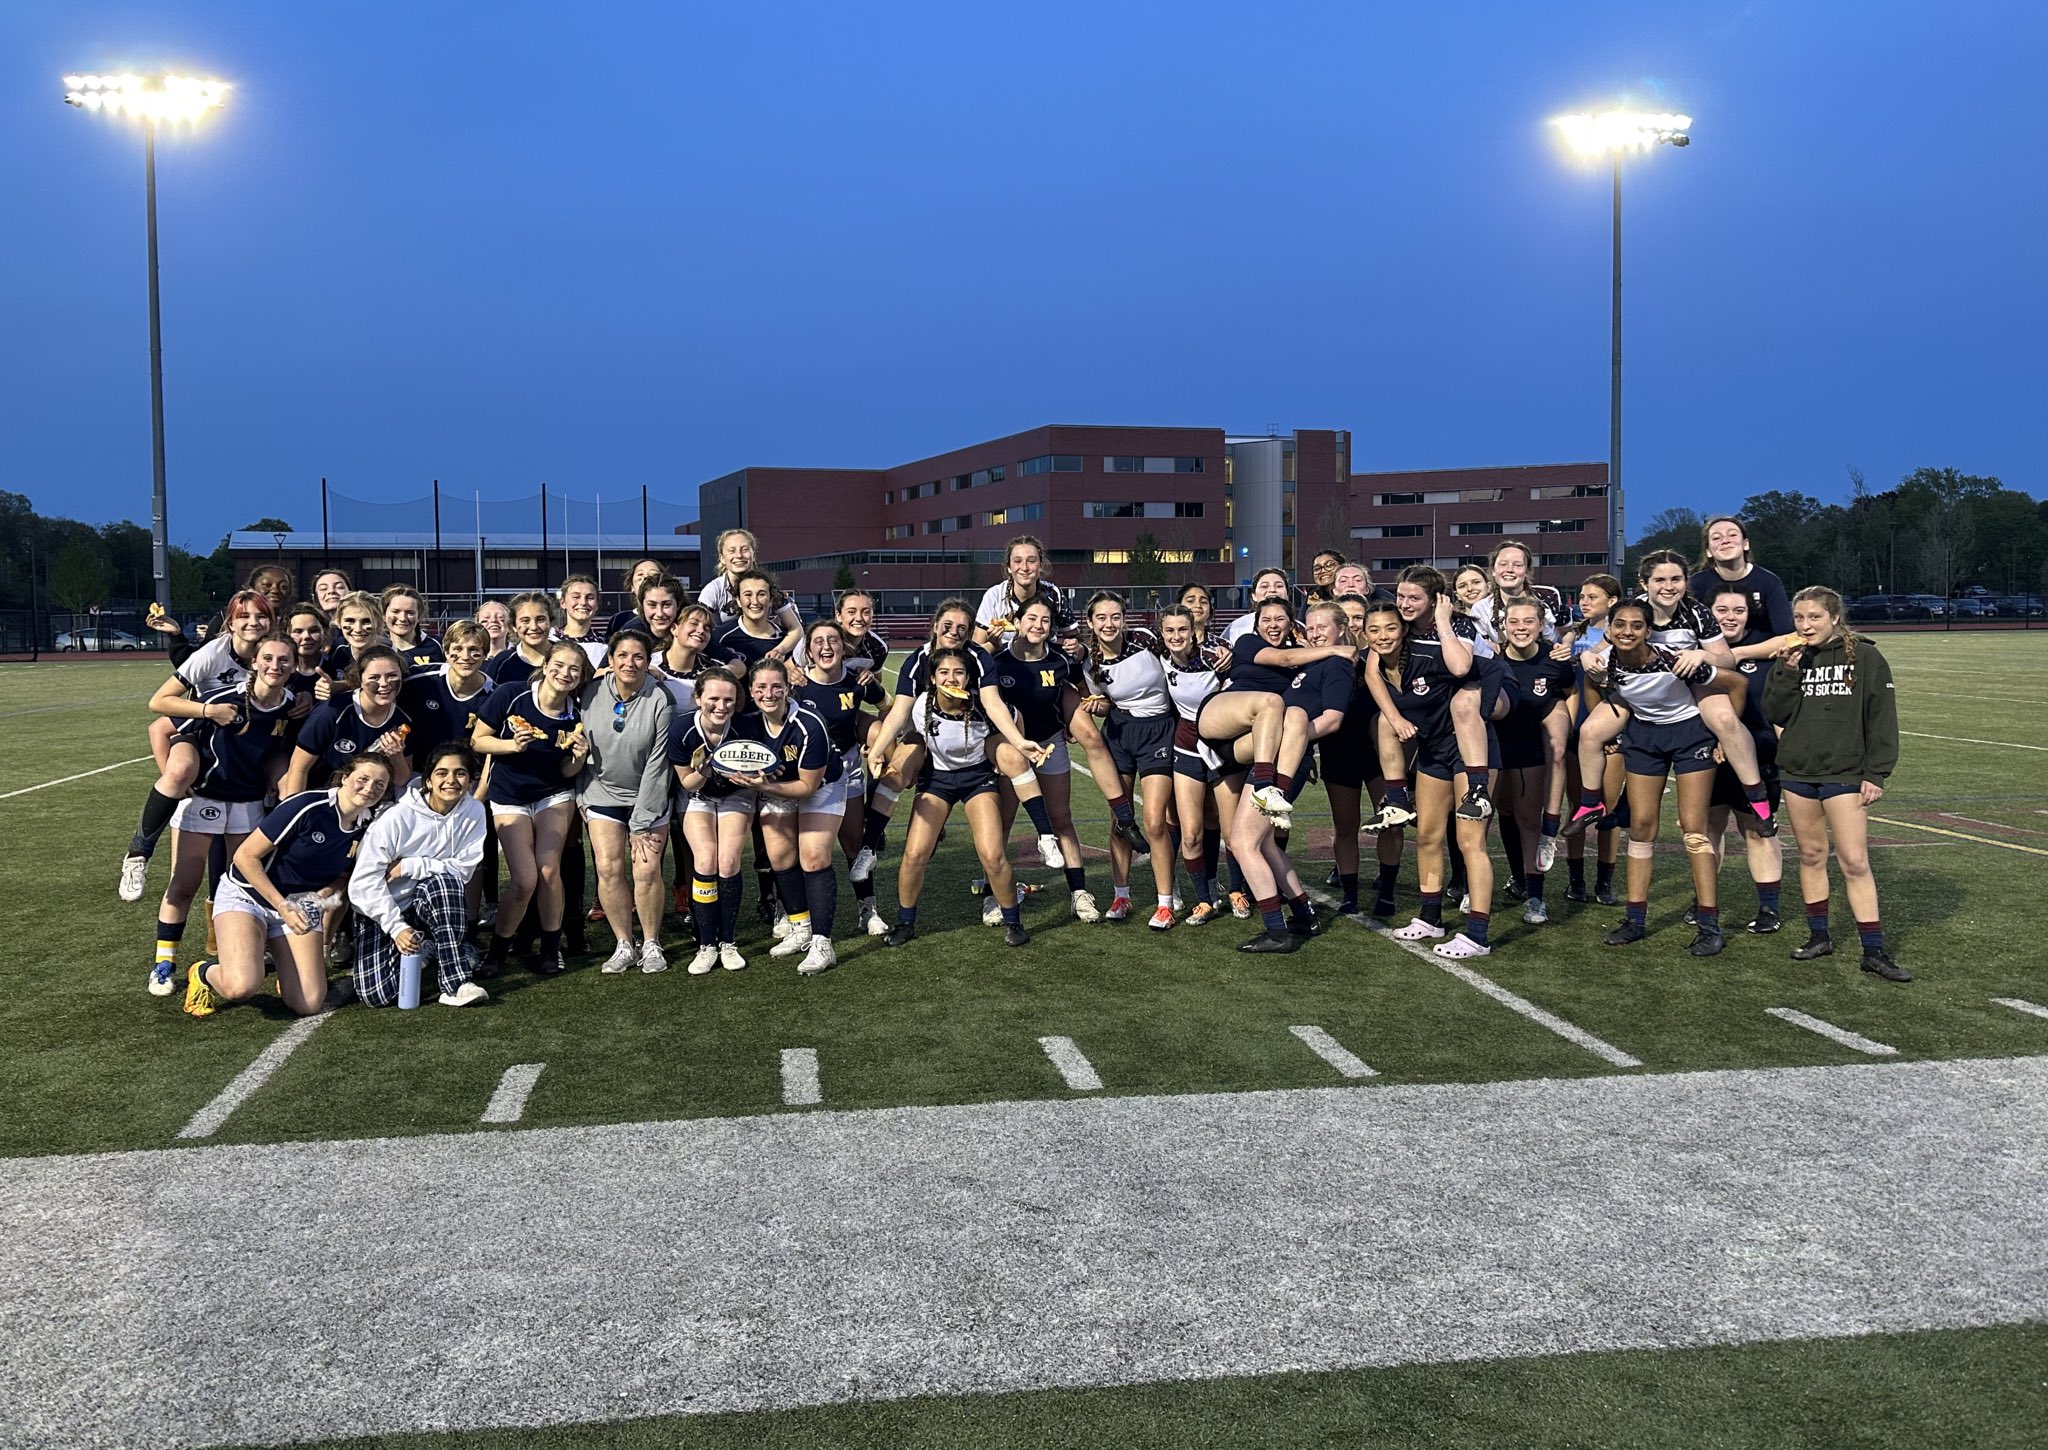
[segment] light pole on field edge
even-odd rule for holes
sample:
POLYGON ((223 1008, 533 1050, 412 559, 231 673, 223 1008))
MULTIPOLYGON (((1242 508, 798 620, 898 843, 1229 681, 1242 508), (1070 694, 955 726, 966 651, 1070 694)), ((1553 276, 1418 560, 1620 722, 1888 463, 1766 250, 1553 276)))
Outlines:
POLYGON ((1661 144, 1682 148, 1690 144, 1691 116, 1640 113, 1617 110, 1596 115, 1580 113, 1552 119, 1574 151, 1583 158, 1610 157, 1612 172, 1612 280, 1610 392, 1610 450, 1607 499, 1607 520, 1611 568, 1619 574, 1624 560, 1623 530, 1625 525, 1622 486, 1622 174, 1624 158, 1631 152, 1644 153, 1661 144))
POLYGON ((224 104, 228 87, 223 82, 166 74, 144 76, 127 73, 115 75, 71 75, 64 77, 66 103, 84 110, 132 117, 142 124, 145 140, 145 180, 151 380, 153 481, 152 506, 152 568, 155 600, 167 610, 170 606, 158 263, 154 145, 158 127, 164 123, 192 122, 224 104))

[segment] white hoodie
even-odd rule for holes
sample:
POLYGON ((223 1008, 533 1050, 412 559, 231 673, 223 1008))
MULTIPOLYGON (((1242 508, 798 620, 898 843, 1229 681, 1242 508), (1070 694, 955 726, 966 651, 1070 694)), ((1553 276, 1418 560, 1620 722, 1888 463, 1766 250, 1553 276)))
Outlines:
POLYGON ((415 781, 396 802, 370 824, 359 847, 347 891, 352 904, 394 938, 406 924, 401 915, 412 898, 418 880, 429 875, 448 875, 465 884, 481 864, 486 830, 485 807, 468 795, 445 816, 436 813, 426 799, 422 785, 415 781), (386 877, 394 862, 402 872, 394 882, 386 877))

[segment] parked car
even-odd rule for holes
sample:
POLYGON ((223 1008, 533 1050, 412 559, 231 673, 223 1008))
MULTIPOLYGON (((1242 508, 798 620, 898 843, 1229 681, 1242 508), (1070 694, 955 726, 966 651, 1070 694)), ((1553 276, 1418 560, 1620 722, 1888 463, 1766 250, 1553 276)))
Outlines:
POLYGON ((1853 622, 1881 622, 1893 618, 1892 609, 1893 597, 1885 594, 1873 594, 1860 597, 1850 602, 1847 607, 1847 618, 1853 622))
POLYGON ((1952 618, 1959 619, 1980 620, 1997 616, 1997 610, 1989 599, 1977 596, 1967 596, 1949 601, 1949 613, 1952 618))
POLYGON ((2042 597, 2034 595, 2002 595, 1993 597, 1992 602, 2001 618, 2041 618, 2045 612, 2042 597))
POLYGON ((1921 594, 1904 596, 1904 602, 1913 612, 1909 617, 1943 618, 1948 614, 1949 601, 1940 596, 1921 594))
POLYGON ((130 652, 146 648, 145 644, 135 636, 110 627, 90 627, 62 633, 56 636, 54 644, 57 651, 130 652))

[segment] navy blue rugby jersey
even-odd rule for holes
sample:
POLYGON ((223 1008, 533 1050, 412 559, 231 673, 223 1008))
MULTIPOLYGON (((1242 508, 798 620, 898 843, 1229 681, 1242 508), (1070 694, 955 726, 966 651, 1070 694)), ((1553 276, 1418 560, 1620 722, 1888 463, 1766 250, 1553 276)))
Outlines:
POLYGON ((237 707, 236 721, 224 725, 205 719, 186 720, 179 728, 175 738, 193 743, 199 753, 202 768, 189 793, 205 799, 225 803, 259 801, 267 795, 273 780, 271 765, 292 750, 300 724, 289 716, 295 698, 288 688, 278 704, 267 709, 256 704, 242 688, 225 688, 200 696, 202 704, 229 703, 237 707))
POLYGON ((1324 711, 1348 712, 1357 678, 1355 663, 1342 657, 1330 656, 1319 660, 1297 671, 1290 678, 1281 698, 1288 707, 1303 709, 1312 721, 1324 711))
POLYGON ((1284 693, 1292 678, 1292 672, 1280 667, 1256 663, 1256 656, 1267 648, 1276 648, 1254 633, 1246 633, 1233 640, 1230 645, 1231 662, 1222 687, 1227 691, 1251 691, 1278 694, 1284 693))
POLYGON ((887 703, 887 696, 879 681, 871 676, 862 685, 847 668, 838 683, 820 683, 807 678, 793 693, 794 697, 815 711, 824 722, 833 749, 841 756, 861 744, 859 723, 862 706, 879 709, 887 703))
MULTIPOLYGON (((336 789, 305 791, 289 797, 267 813, 258 828, 272 845, 262 858, 263 870, 284 896, 327 889, 348 873, 371 815, 367 811, 352 828, 343 826, 337 804, 336 789)), ((253 884, 231 863, 227 876, 253 895, 253 884)))
POLYGON ((511 738, 515 732, 514 716, 545 733, 523 751, 491 755, 487 800, 502 805, 530 805, 571 787, 572 779, 563 773, 563 761, 568 757, 571 740, 582 723, 581 709, 573 699, 565 700, 562 713, 550 713, 539 707, 533 683, 515 682, 498 685, 483 701, 476 717, 501 738, 511 738))
POLYGON ((668 735, 668 757, 672 766, 682 769, 704 772, 704 781, 693 794, 714 799, 729 796, 744 788, 709 766, 710 753, 727 741, 738 737, 734 732, 737 721, 730 722, 726 733, 715 737, 709 735, 699 714, 693 711, 677 718, 668 735))
POLYGON ((399 654, 403 669, 408 677, 428 671, 445 664, 445 655, 439 641, 422 634, 411 646, 402 648, 394 644, 390 646, 399 654))
POLYGON ((404 731, 402 753, 409 759, 413 756, 412 720, 402 706, 394 706, 385 721, 373 725, 363 718, 355 693, 338 693, 316 706, 305 720, 296 745, 319 758, 326 767, 337 770, 344 768, 357 752, 370 749, 386 732, 404 731))
POLYGON ((844 750, 834 750, 824 719, 815 709, 800 701, 792 702, 780 730, 771 730, 763 715, 758 712, 734 720, 731 738, 756 741, 777 752, 781 762, 764 773, 770 780, 792 780, 801 769, 821 769, 826 783, 838 780, 844 772, 844 750))
POLYGON ((716 630, 705 652, 707 659, 720 664, 738 664, 747 669, 767 656, 783 639, 784 633, 778 629, 766 636, 756 636, 748 632, 741 620, 734 619, 716 630))
POLYGON ((466 697, 457 697, 451 688, 445 665, 407 678, 401 687, 400 704, 415 726, 409 742, 412 756, 423 759, 425 752, 446 741, 455 740, 467 746, 472 742, 475 722, 484 703, 497 685, 487 672, 481 678, 480 688, 466 697))
POLYGON ((1518 659, 1506 651, 1498 657, 1501 665, 1513 674, 1517 688, 1508 713, 1494 724, 1500 734, 1523 736, 1539 732, 1543 721, 1557 705, 1571 701, 1576 687, 1576 675, 1572 662, 1551 659, 1548 644, 1539 640, 1535 656, 1527 660, 1518 659))
POLYGON ((994 681, 1005 703, 1019 715, 1021 732, 1031 741, 1044 742, 1053 738, 1063 730, 1062 696, 1071 678, 1073 663, 1062 653, 1050 650, 1039 660, 1021 660, 1008 648, 994 655, 994 681))

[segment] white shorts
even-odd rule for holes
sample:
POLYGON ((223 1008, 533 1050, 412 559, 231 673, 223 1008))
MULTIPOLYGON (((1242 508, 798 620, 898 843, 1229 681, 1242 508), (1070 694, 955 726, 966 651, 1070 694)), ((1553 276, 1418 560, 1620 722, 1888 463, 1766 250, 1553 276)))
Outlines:
POLYGON ((211 909, 215 916, 226 914, 246 914, 257 918, 266 924, 265 938, 274 938, 288 935, 288 930, 280 915, 253 893, 232 878, 224 875, 214 888, 211 909))
POLYGON ((576 794, 573 789, 564 789, 527 805, 516 805, 489 801, 488 808, 494 819, 521 818, 530 819, 558 805, 574 802, 576 794))
POLYGON ((210 836, 225 835, 248 835, 259 826, 266 813, 263 802, 218 802, 193 795, 179 802, 171 819, 172 827, 183 832, 210 836))
POLYGON ((1044 763, 1035 767, 1035 773, 1041 776, 1052 776, 1065 775, 1071 772, 1071 758, 1066 738, 1063 734, 1050 742, 1038 742, 1050 751, 1044 763))
POLYGON ((758 797, 758 812, 763 815, 799 815, 844 816, 847 798, 847 779, 843 777, 838 780, 825 783, 807 797, 798 798, 764 795, 758 797))
POLYGON ((707 816, 716 819, 728 816, 751 816, 755 809, 755 794, 750 791, 742 791, 731 795, 716 797, 693 794, 688 797, 684 810, 685 815, 707 816))

